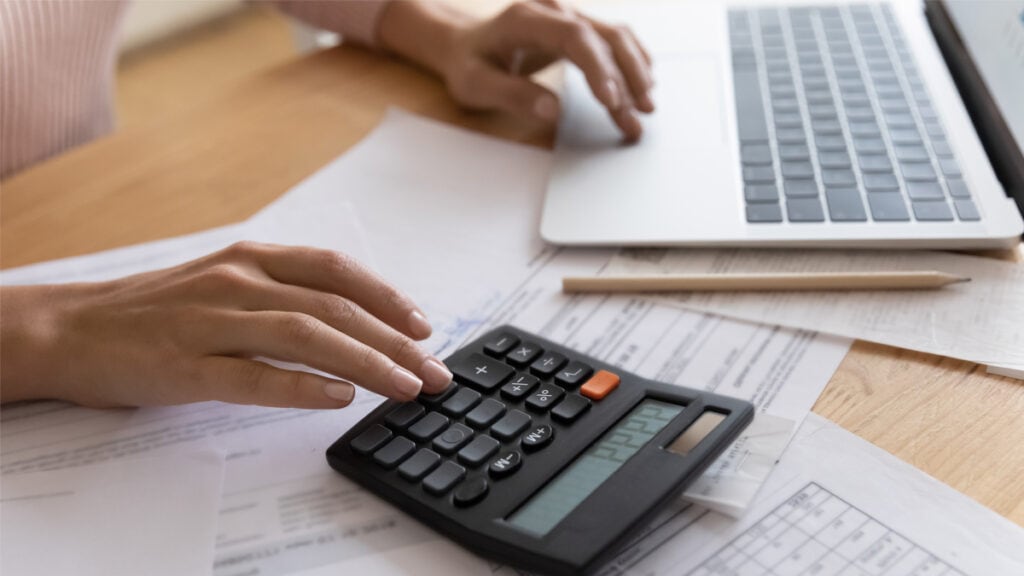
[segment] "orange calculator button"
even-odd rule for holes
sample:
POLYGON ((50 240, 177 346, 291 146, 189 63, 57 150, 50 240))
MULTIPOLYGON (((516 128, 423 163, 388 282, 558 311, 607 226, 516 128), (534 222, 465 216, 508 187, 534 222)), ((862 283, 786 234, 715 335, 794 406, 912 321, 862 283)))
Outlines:
POLYGON ((613 373, 604 370, 600 370, 593 376, 581 387, 580 391, 582 395, 595 400, 601 400, 617 387, 620 382, 619 376, 613 373))

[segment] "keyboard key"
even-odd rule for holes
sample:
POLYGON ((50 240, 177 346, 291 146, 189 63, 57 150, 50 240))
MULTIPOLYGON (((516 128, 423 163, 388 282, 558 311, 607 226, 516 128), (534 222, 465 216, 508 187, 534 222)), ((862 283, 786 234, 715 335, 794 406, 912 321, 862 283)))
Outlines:
POLYGON ((931 143, 934 153, 941 158, 946 157, 951 157, 953 154, 947 140, 943 139, 933 139, 931 143))
POLYGON ((549 425, 545 424, 538 426, 524 434, 521 441, 522 448, 527 451, 536 451, 547 446, 553 438, 554 434, 554 429, 549 425))
POLYGON ((522 462, 522 458, 521 453, 516 450, 512 450, 501 454, 489 466, 488 471, 491 477, 498 479, 506 477, 518 470, 522 462))
POLYGON ((885 113, 886 124, 891 128, 912 128, 915 126, 915 122, 913 118, 909 113, 885 113))
POLYGON ((782 160, 792 161, 795 160, 806 160, 810 158, 808 148, 806 144, 802 143, 800 144, 787 144, 779 146, 779 154, 782 160))
POLYGON ((591 403, 588 399, 576 394, 570 394, 552 410, 551 415, 556 420, 565 423, 570 423, 574 421, 591 407, 591 403))
POLYGON ((518 410, 512 410, 491 427, 491 434, 502 440, 507 441, 517 436, 530 425, 532 418, 527 414, 518 410))
POLYGON ((787 179, 808 178, 813 178, 814 174, 813 166, 808 162, 782 162, 782 176, 787 179))
POLYGON ((461 416, 476 405, 481 400, 481 394, 478 392, 469 388, 464 387, 459 390, 450 398, 441 405, 441 409, 448 414, 452 416, 461 416))
POLYGON ((743 144, 741 147, 741 157, 744 165, 771 165, 773 160, 771 149, 768 144, 743 144))
POLYGON ((448 492, 451 488, 465 477, 466 469, 451 461, 446 461, 423 480, 423 486, 426 491, 431 494, 440 496, 448 492))
POLYGON ((954 179, 950 179, 946 181, 950 195, 956 198, 970 198, 970 194, 965 184, 962 180, 954 179))
POLYGON ((849 106, 845 109, 846 117, 851 123, 856 122, 862 122, 869 121, 873 126, 875 115, 874 111, 869 104, 862 106, 849 106))
POLYGON ((925 131, 930 137, 935 138, 944 137, 944 133, 941 125, 936 122, 932 122, 926 121, 925 126, 925 131))
POLYGON ((886 148, 884 141, 879 138, 866 138, 863 137, 854 139, 854 149, 857 151, 858 155, 879 154, 885 154, 886 148))
POLYGON ((407 458, 416 449, 416 445, 411 441, 406 438, 400 437, 396 437, 383 447, 375 452, 373 456, 374 462, 386 469, 392 469, 407 458))
POLYGON ((486 478, 482 477, 477 477, 466 481, 461 484, 454 490, 452 500, 454 505, 458 507, 469 507, 483 500, 489 490, 489 484, 486 478))
POLYGON ((803 129, 789 128, 781 128, 776 131, 776 139, 781 144, 802 144, 806 143, 806 137, 803 129))
POLYGON ((588 378, 592 372, 592 368, 584 363, 577 361, 572 361, 555 376, 555 383, 568 387, 575 387, 588 378))
POLYGON ((511 377, 514 371, 511 367, 498 360, 493 359, 478 353, 474 353, 457 362, 453 363, 449 366, 453 374, 462 381, 468 383, 481 390, 488 391, 498 387, 511 377))
POLYGON ((502 387, 501 392, 502 396, 510 399, 517 400, 527 395, 539 381, 537 377, 527 374, 520 373, 508 383, 502 387))
POLYGON ((768 135, 760 83, 757 69, 738 69, 734 68, 733 75, 735 100, 739 137, 741 141, 758 141, 767 140, 768 135))
POLYGON ((828 135, 820 135, 815 138, 815 144, 820 151, 842 151, 846 150, 846 144, 845 140, 841 134, 832 134, 828 135))
POLYGON ((923 146, 917 145, 898 145, 894 147, 894 154, 897 160, 901 162, 927 162, 929 158, 927 152, 923 146))
POLYGON ((421 404, 410 402, 401 405, 390 412, 385 418, 385 423, 392 428, 399 430, 403 430, 420 418, 425 413, 425 409, 421 404))
POLYGON ((406 433, 415 440, 419 442, 424 442, 428 441, 440 432, 449 423, 449 419, 445 416, 436 412, 430 412, 410 427, 406 433))
POLYGON ((833 120, 837 119, 837 112, 835 106, 831 104, 822 104, 820 105, 809 106, 808 110, 809 116, 813 119, 829 119, 833 120))
POLYGON ((358 454, 367 455, 373 452, 379 448, 392 437, 392 432, 384 426, 377 424, 364 431, 351 441, 350 448, 358 454))
POLYGON ((516 366, 522 367, 531 363, 543 352, 539 345, 531 342, 523 342, 515 347, 512 352, 507 355, 506 360, 516 366))
POLYGON ((916 219, 922 221, 949 221, 953 220, 953 216, 949 206, 944 200, 936 200, 934 201, 913 201, 912 204, 913 211, 916 219))
POLYGON ((565 391, 557 386, 541 384, 535 393, 528 398, 525 403, 526 407, 534 411, 541 412, 548 410, 564 396, 565 391))
POLYGON ((478 466, 495 454, 498 450, 501 444, 496 440, 488 436, 477 436, 474 440, 460 450, 458 454, 459 461, 472 467, 478 466))
POLYGON ((541 377, 549 377, 552 375, 566 363, 567 359, 564 355, 553 352, 547 352, 531 364, 530 371, 541 377))
POLYGON ((484 351, 489 355, 500 358, 509 352, 513 347, 519 343, 519 338, 513 334, 507 333, 502 333, 484 345, 484 351))
POLYGON ((873 220, 878 221, 908 221, 910 218, 902 194, 895 192, 883 192, 881 193, 869 193, 867 197, 873 220))
POLYGON ((849 123, 850 132, 856 140, 857 137, 880 137, 880 132, 878 126, 874 121, 862 121, 852 122, 849 123))
POLYGON ((899 191, 899 182, 893 174, 877 173, 863 173, 862 178, 864 188, 870 192, 887 191, 899 191))
POLYGON ((421 479, 428 473, 438 466, 441 460, 441 456, 428 449, 424 448, 419 450, 411 457, 401 464, 398 469, 398 474, 406 480, 415 482, 421 479))
POLYGON ((890 131, 890 137, 894 144, 920 145, 921 141, 920 135, 916 129, 894 129, 890 131))
POLYGON ((433 407, 438 405, 455 393, 459 386, 452 382, 445 390, 436 394, 421 394, 417 397, 417 401, 429 407, 433 407))
POLYGON ((819 192, 818 186, 815 180, 811 179, 803 179, 801 180, 786 180, 784 183, 784 190, 787 198, 808 198, 817 197, 819 192))
POLYGON ((948 178, 953 178, 960 177, 961 173, 958 164, 954 158, 939 158, 938 160, 939 166, 944 176, 948 178))
POLYGON ((834 169, 843 168, 851 168, 850 159, 847 153, 843 152, 822 152, 819 156, 819 162, 822 168, 834 169))
POLYGON ((480 429, 488 427, 504 414, 506 410, 506 406, 499 401, 492 398, 487 398, 478 406, 468 413, 465 419, 467 424, 475 428, 480 429))
POLYGON ((944 199, 943 191, 937 182, 915 182, 911 181, 906 183, 907 193, 912 200, 927 200, 944 199))
POLYGON ((826 188, 826 199, 829 211, 830 219, 837 222, 861 222, 867 219, 863 204, 861 200, 859 192, 856 188, 826 188))
POLYGON ((781 207, 776 203, 774 204, 761 203, 756 204, 748 204, 745 208, 747 221, 751 223, 776 223, 782 221, 781 207))
POLYGON ((750 203, 762 203, 766 202, 777 203, 779 195, 775 184, 759 184, 755 185, 747 185, 744 189, 745 200, 750 203))
POLYGON ((432 445, 435 450, 442 454, 450 454, 458 450, 472 439, 474 433, 471 429, 464 425, 459 423, 454 423, 447 428, 444 432, 433 440, 432 445))
POLYGON ((858 155, 858 163, 862 172, 892 173, 893 168, 889 159, 885 154, 879 155, 858 155))
POLYGON ((980 215, 973 201, 969 199, 954 199, 954 206, 960 219, 964 221, 976 221, 980 220, 980 215))
POLYGON ((841 126, 837 120, 815 120, 812 126, 815 135, 834 134, 842 134, 842 130, 841 126))
POLYGON ((932 167, 929 163, 901 163, 901 171, 905 180, 910 181, 920 181, 927 182, 936 180, 936 175, 932 167))
POLYGON ((856 179, 852 171, 848 170, 822 170, 822 181, 826 188, 832 186, 851 186, 856 185, 856 179))
POLYGON ((790 222, 820 222, 824 221, 824 214, 820 203, 817 198, 789 198, 786 203, 788 218, 790 222))
POLYGON ((787 112, 785 113, 778 113, 774 115, 775 126, 782 128, 799 128, 803 126, 802 116, 797 112, 787 112))
POLYGON ((600 400, 604 398, 619 386, 620 380, 619 376, 611 372, 604 370, 600 370, 581 387, 580 392, 582 395, 593 400, 600 400))

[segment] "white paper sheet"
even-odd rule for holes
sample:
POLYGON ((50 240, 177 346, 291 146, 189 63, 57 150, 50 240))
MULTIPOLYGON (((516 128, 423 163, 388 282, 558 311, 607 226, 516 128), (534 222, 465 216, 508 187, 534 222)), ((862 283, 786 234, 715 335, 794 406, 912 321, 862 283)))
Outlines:
POLYGON ((695 293, 659 296, 664 303, 748 320, 816 330, 984 364, 994 364, 1011 371, 1024 368, 1024 265, 951 253, 908 251, 864 251, 718 250, 654 250, 622 250, 605 270, 604 274, 693 273, 744 273, 891 270, 935 270, 970 277, 973 281, 933 290, 837 292, 715 293, 695 293))
POLYGON ((223 472, 223 455, 214 451, 172 454, 160 458, 122 459, 76 468, 3 477, 0 501, 0 570, 5 576, 61 574, 108 576, 145 574, 175 576, 210 574, 223 472))

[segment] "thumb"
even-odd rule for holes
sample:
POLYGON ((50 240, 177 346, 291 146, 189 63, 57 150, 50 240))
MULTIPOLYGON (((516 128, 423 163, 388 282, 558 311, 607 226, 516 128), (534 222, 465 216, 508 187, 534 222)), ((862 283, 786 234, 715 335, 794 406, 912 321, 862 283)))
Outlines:
POLYGON ((551 125, 557 121, 560 111, 558 99, 556 95, 544 87, 537 84, 526 77, 512 75, 491 66, 479 66, 474 69, 467 81, 467 93, 463 100, 472 107, 501 110, 522 117, 530 117, 551 125))

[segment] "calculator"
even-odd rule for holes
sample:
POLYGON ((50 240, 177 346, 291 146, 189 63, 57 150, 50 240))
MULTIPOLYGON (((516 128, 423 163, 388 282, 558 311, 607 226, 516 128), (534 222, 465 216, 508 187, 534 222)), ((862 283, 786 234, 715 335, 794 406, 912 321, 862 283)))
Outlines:
POLYGON ((620 546, 669 500, 681 494, 740 433, 752 419, 755 408, 746 401, 645 379, 515 327, 502 325, 460 349, 444 361, 455 377, 451 387, 438 395, 421 395, 413 402, 386 401, 341 437, 327 450, 327 460, 334 469, 475 553, 513 567, 542 574, 587 575, 615 556, 620 546))

